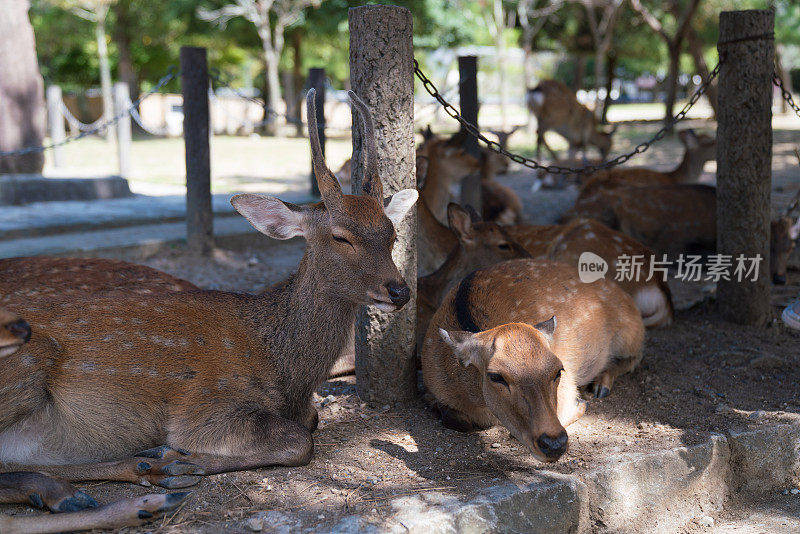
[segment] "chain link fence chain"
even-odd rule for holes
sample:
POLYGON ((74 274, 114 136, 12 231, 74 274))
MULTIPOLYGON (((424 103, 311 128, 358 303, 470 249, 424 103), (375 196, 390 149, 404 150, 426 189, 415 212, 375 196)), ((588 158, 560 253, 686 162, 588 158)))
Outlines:
POLYGON ((11 151, 0 151, 0 157, 4 157, 19 156, 37 152, 41 152, 62 146, 68 143, 97 133, 115 124, 125 116, 131 114, 131 110, 139 106, 140 103, 153 94, 160 91, 167 83, 179 75, 179 71, 175 66, 171 66, 163 77, 159 79, 156 85, 148 91, 142 95, 125 110, 116 115, 107 121, 92 129, 84 131, 77 135, 68 137, 57 143, 52 143, 48 145, 35 146, 11 151))
POLYGON ((486 147, 526 167, 536 170, 542 170, 551 174, 586 174, 608 169, 623 164, 637 154, 643 153, 654 143, 662 139, 674 126, 678 122, 684 119, 689 110, 693 107, 719 73, 722 59, 715 67, 707 79, 703 82, 685 105, 670 121, 648 140, 637 145, 632 152, 620 155, 609 161, 599 165, 589 165, 578 168, 572 168, 553 165, 545 165, 526 157, 511 152, 501 147, 499 143, 485 137, 476 126, 463 118, 455 107, 445 100, 430 79, 423 73, 415 58, 414 63, 414 70, 417 77, 422 83, 426 91, 440 103, 449 116, 459 122, 468 133, 486 145, 486 147))
POLYGON ((773 81, 774 85, 778 87, 781 92, 783 98, 796 114, 800 118, 800 106, 794 102, 793 98, 789 90, 785 86, 782 79, 776 70, 773 74, 773 81))

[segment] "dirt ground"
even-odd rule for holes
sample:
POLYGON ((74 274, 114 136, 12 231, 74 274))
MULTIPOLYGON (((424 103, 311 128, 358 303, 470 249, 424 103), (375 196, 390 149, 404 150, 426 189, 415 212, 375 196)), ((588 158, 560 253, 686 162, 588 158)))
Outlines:
MULTIPOLYGON (((788 285, 774 290, 775 320, 766 328, 749 328, 720 321, 714 311, 713 293, 708 287, 675 285, 678 307, 676 321, 670 328, 648 331, 642 366, 618 380, 610 397, 600 400, 588 397, 587 415, 569 428, 570 448, 561 460, 548 466, 538 462, 502 427, 465 435, 444 428, 421 400, 402 406, 377 406, 360 402, 352 376, 324 383, 316 399, 320 412, 320 427, 315 436, 316 455, 310 465, 299 468, 273 468, 210 476, 193 488, 191 497, 178 512, 135 532, 250 532, 246 522, 259 511, 298 512, 306 525, 317 524, 321 532, 345 515, 360 513, 379 521, 394 513, 388 503, 395 497, 437 490, 468 498, 483 488, 505 482, 524 483, 543 471, 580 474, 604 464, 613 453, 651 451, 698 443, 714 432, 755 427, 784 420, 800 410, 800 332, 790 331, 777 318, 786 302, 800 294, 800 271, 789 271, 788 285)), ((112 256, 140 262, 187 279, 203 287, 255 292, 291 273, 303 251, 302 241, 278 243, 257 236, 223 242, 212 261, 198 261, 178 246, 146 258, 127 251, 112 256)), ((530 173, 518 172, 501 179, 522 194, 530 222, 548 223, 573 202, 573 190, 530 192, 530 173)), ((800 131, 776 131, 775 206, 800 186, 800 173, 786 154, 800 138, 800 131)), ((112 483, 99 483, 80 486, 101 501, 165 490, 112 483)), ((677 141, 667 141, 663 150, 653 151, 647 163, 669 167, 677 154, 677 141)), ((0 506, 1 513, 41 513, 22 506, 0 506)), ((289 518, 274 515, 262 526, 267 532, 289 518)), ((640 140, 631 137, 624 142, 634 144, 640 140)))

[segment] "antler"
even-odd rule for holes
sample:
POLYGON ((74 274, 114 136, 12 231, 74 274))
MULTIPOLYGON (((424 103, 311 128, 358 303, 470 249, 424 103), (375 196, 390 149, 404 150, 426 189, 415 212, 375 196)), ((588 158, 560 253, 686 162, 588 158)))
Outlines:
MULTIPOLYGON (((797 207, 800 202, 800 189, 797 194, 793 198, 790 202, 786 209, 784 213, 785 216, 789 216, 797 207)), ((796 149, 795 148, 794 152, 798 160, 799 165, 800 163, 800 150, 796 149)))
POLYGON ((313 88, 308 91, 307 98, 307 114, 308 128, 312 154, 313 166, 313 171, 324 203, 329 211, 335 211, 341 207, 342 191, 338 181, 335 176, 326 164, 322 152, 319 137, 316 114, 315 96, 316 92, 313 88))
POLYGON ((361 193, 365 195, 374 197, 380 205, 383 205, 383 192, 382 183, 378 173, 376 154, 376 142, 374 125, 371 113, 365 103, 352 91, 347 91, 353 105, 361 119, 362 127, 362 136, 366 154, 365 171, 361 186, 361 193))

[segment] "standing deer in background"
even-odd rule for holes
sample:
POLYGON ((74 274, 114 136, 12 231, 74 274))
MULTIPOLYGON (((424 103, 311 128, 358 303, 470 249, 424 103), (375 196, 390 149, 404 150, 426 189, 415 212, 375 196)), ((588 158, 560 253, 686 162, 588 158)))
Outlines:
POLYGON ((580 148, 585 162, 587 156, 586 152, 589 145, 595 146, 599 150, 601 159, 605 160, 612 147, 612 136, 616 128, 606 132, 600 131, 594 113, 578 101, 574 92, 561 82, 554 80, 543 80, 536 88, 527 90, 527 103, 529 110, 537 117, 537 143, 536 160, 541 161, 541 148, 543 144, 554 160, 558 159, 555 153, 547 144, 543 135, 550 130, 557 132, 568 141, 570 157, 574 157, 574 152, 580 148))
POLYGON ((618 167, 588 175, 586 182, 580 188, 579 200, 592 194, 601 189, 609 189, 617 187, 644 186, 697 183, 702 174, 705 163, 716 159, 716 138, 705 134, 696 134, 692 129, 680 131, 678 135, 684 147, 683 159, 677 167, 671 171, 664 172, 643 168, 630 168, 618 167))
POLYGON ((644 327, 632 299, 613 283, 601 279, 590 284, 581 282, 576 268, 564 264, 521 259, 508 261, 476 271, 465 278, 449 293, 431 321, 422 349, 423 378, 429 393, 434 396, 445 426, 461 431, 481 429, 501 423, 541 461, 553 462, 566 451, 568 438, 564 428, 583 415, 585 407, 579 400, 577 387, 592 383, 596 397, 607 396, 616 377, 635 368, 642 356, 644 327))
POLYGON ((385 202, 377 169, 374 126, 368 108, 352 91, 350 95, 364 130, 366 165, 362 196, 345 195, 323 159, 316 131, 313 89, 307 99, 314 172, 323 198, 321 203, 303 208, 271 197, 249 194, 234 196, 232 203, 260 232, 280 240, 303 235, 308 244, 297 273, 258 296, 214 291, 181 292, 120 298, 116 297, 75 298, 55 302, 50 307, 25 314, 35 330, 28 347, 5 359, 0 391, 0 461, 35 465, 26 470, 41 470, 71 480, 114 480, 182 487, 196 483, 199 475, 277 465, 304 465, 313 455, 312 433, 319 419, 310 399, 346 345, 358 306, 375 305, 388 312, 404 307, 411 293, 390 257, 395 237, 394 227, 418 198, 415 190, 400 191, 385 202))

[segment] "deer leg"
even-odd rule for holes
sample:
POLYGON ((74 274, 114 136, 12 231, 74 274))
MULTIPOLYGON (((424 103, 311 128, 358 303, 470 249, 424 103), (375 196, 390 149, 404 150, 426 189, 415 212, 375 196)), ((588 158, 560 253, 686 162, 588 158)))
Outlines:
POLYGON ((24 516, 0 516, 0 532, 7 534, 38 534, 97 529, 116 529, 126 527, 140 526, 176 509, 181 505, 189 493, 173 493, 171 494, 151 494, 136 498, 124 499, 99 507, 86 510, 56 515, 24 516))
POLYGON ((439 408, 442 424, 447 428, 461 432, 472 432, 482 429, 476 425, 463 413, 455 409, 440 405, 439 408))
POLYGON ((597 398, 603 398, 609 395, 616 377, 631 371, 634 369, 640 360, 640 357, 629 357, 627 358, 614 358, 610 361, 608 366, 595 378, 592 384, 592 391, 597 398))
POLYGON ((20 471, 14 472, 0 473, 0 503, 13 503, 30 504, 38 508, 46 508, 53 512, 73 512, 89 508, 97 507, 98 503, 89 495, 77 489, 65 480, 50 477, 41 473, 20 471))

